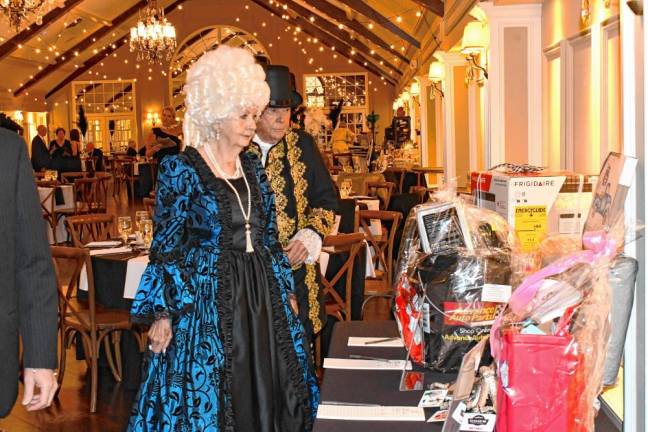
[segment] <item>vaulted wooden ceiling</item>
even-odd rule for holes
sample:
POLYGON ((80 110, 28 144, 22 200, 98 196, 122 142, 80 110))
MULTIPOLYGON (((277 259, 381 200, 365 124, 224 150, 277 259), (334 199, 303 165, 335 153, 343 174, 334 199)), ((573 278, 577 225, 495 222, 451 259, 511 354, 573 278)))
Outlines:
MULTIPOLYGON (((80 76, 127 42, 129 29, 136 22, 139 10, 146 6, 146 0, 66 0, 62 7, 53 9, 46 13, 40 26, 34 24, 15 33, 4 21, 0 27, 0 90, 15 96, 30 97, 29 94, 50 94, 80 76)), ((239 6, 243 4, 258 8, 286 19, 288 25, 318 39, 322 43, 394 85, 408 66, 410 60, 420 47, 420 42, 435 20, 443 14, 443 2, 439 0, 231 0, 221 3, 239 6)), ((169 13, 193 0, 165 0, 157 2, 169 13)), ((214 24, 234 24, 219 22, 217 9, 204 11, 214 14, 214 24)), ((188 35, 179 35, 179 43, 188 35)))

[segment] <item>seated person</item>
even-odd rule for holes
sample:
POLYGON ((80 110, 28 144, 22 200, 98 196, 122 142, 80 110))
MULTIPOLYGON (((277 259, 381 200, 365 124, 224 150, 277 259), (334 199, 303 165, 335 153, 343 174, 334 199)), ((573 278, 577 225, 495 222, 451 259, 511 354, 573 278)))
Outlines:
POLYGON ((99 149, 95 148, 94 143, 89 141, 86 145, 86 151, 90 157, 96 158, 95 169, 97 171, 104 171, 103 158, 103 152, 99 149))
POLYGON ((332 133, 331 139, 332 143, 332 147, 333 153, 346 153, 350 152, 349 147, 354 142, 355 138, 355 134, 348 129, 346 122, 342 121, 336 129, 332 133))
POLYGON ((33 139, 31 145, 31 159, 33 170, 37 172, 50 168, 51 158, 47 146, 46 138, 47 134, 47 128, 43 125, 39 125, 37 128, 37 134, 33 139))
MULTIPOLYGON (((135 140, 131 139, 128 142, 128 148, 126 154, 127 156, 131 157, 135 157, 139 155, 142 155, 142 150, 138 151, 136 148, 136 144, 135 140)), ((145 149, 144 147, 144 151, 145 153, 145 149)))

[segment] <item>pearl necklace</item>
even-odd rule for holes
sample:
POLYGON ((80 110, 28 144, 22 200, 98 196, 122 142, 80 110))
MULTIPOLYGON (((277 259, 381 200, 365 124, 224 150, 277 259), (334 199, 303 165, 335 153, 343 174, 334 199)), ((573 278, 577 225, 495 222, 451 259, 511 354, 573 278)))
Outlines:
POLYGON ((205 152, 208 158, 216 170, 218 174, 227 184, 236 196, 240 210, 241 210, 245 223, 246 251, 248 253, 254 252, 254 250, 251 238, 251 226, 249 222, 251 214, 251 194, 249 184, 245 175, 242 169, 240 159, 237 158, 236 163, 236 170, 235 175, 239 173, 242 175, 246 186, 248 196, 247 207, 247 215, 246 213, 240 196, 236 188, 231 184, 226 175, 217 162, 210 147, 206 144, 205 148, 205 152))

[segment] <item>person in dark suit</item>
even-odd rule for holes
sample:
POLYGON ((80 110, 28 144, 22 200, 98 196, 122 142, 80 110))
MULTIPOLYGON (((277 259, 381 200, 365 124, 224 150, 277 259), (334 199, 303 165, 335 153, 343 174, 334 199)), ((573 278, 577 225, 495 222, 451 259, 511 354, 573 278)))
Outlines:
POLYGON ((136 144, 135 140, 132 139, 128 141, 128 147, 126 153, 127 156, 134 157, 138 156, 138 151, 136 148, 136 144))
POLYGON ((34 171, 39 171, 50 168, 51 158, 47 146, 46 138, 47 134, 47 128, 43 125, 39 125, 37 128, 37 134, 33 139, 31 145, 31 161, 34 171))
POLYGON ((292 266, 300 318, 304 326, 306 339, 311 342, 314 335, 322 329, 326 317, 323 302, 323 293, 317 261, 319 257, 323 238, 330 233, 333 227, 338 204, 337 194, 330 176, 312 137, 304 131, 290 129, 291 108, 296 108, 301 102, 301 97, 290 84, 290 74, 287 66, 271 65, 265 67, 266 79, 271 91, 269 103, 257 122, 257 130, 249 151, 256 153, 264 164, 270 183, 276 196, 276 210, 280 241, 292 266))
POLYGON ((104 171, 103 154, 102 150, 98 149, 94 146, 94 143, 90 141, 86 143, 86 151, 89 156, 96 158, 95 171, 104 171))
POLYGON ((7 417, 14 404, 18 393, 19 361, 18 338, 22 339, 24 372, 24 395, 22 403, 28 411, 38 410, 50 405, 57 389, 57 382, 54 370, 57 366, 57 306, 58 300, 56 282, 38 197, 29 160, 27 156, 25 143, 16 133, 0 128, 0 142, 3 149, 3 156, 0 160, 0 218, 3 222, 0 226, 0 264, 0 337, 0 417, 7 417))

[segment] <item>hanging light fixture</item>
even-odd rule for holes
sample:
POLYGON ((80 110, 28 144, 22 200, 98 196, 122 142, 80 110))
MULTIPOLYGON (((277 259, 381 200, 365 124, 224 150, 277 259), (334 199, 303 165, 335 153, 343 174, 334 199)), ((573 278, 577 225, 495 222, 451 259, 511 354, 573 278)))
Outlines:
POLYGON ((17 33, 25 22, 33 19, 37 25, 42 25, 42 15, 47 6, 56 5, 60 6, 63 2, 60 0, 0 0, 0 11, 8 21, 10 26, 14 28, 17 33))
POLYGON ((169 61, 176 47, 176 34, 175 27, 165 18, 163 8, 159 8, 157 4, 157 0, 149 0, 147 7, 142 11, 140 11, 139 19, 136 25, 130 29, 130 52, 138 51, 137 60, 146 60, 150 63, 156 63, 161 64, 164 59, 169 61))
POLYGON ((488 45, 489 36, 487 27, 482 23, 478 21, 474 21, 468 23, 464 29, 461 46, 461 51, 470 66, 466 70, 466 76, 465 81, 468 85, 472 80, 479 85, 483 85, 485 79, 488 79, 488 69, 482 65, 480 57, 488 45))
POLYGON ((433 61, 429 67, 428 77, 432 83, 432 87, 440 93, 441 97, 445 97, 441 87, 441 83, 445 77, 445 73, 444 66, 441 62, 437 61, 433 61))

